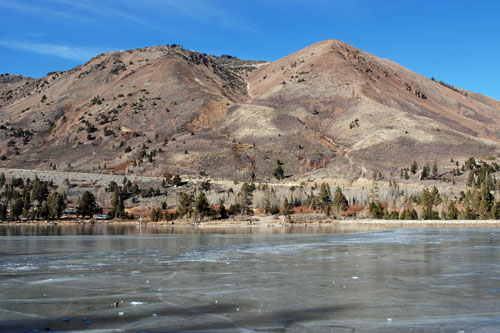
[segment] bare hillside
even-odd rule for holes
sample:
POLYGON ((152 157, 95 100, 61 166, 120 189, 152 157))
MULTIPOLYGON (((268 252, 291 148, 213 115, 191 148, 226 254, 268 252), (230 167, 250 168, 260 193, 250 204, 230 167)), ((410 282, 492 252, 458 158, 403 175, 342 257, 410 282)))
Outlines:
POLYGON ((417 74, 389 60, 379 58, 337 40, 328 40, 311 46, 271 63, 238 59, 230 56, 217 57, 186 50, 176 45, 155 47, 103 54, 69 71, 50 73, 41 80, 3 74, 0 79, 0 167, 158 176, 165 172, 187 174, 208 174, 226 179, 247 178, 253 174, 262 180, 270 180, 278 159, 282 163, 286 176, 301 178, 340 178, 353 179, 371 174, 376 169, 385 172, 410 165, 414 159, 422 163, 437 161, 442 169, 454 167, 450 161, 471 156, 486 158, 500 156, 500 102, 482 95, 447 86, 417 74))
POLYGON ((464 158, 468 156, 497 156, 500 137, 500 105, 498 101, 481 95, 447 87, 437 82, 412 72, 389 60, 379 58, 336 40, 329 40, 311 46, 251 73, 249 77, 251 104, 274 108, 276 113, 294 117, 303 125, 304 133, 312 132, 324 138, 324 144, 336 146, 357 166, 382 170, 407 164, 413 159, 424 161, 437 160, 444 163, 452 158, 464 158))

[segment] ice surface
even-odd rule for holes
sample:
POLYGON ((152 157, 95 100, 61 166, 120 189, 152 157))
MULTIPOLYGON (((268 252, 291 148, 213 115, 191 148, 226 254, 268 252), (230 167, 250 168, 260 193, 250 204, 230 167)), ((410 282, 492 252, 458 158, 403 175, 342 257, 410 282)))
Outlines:
POLYGON ((235 331, 353 331, 386 332, 417 331, 495 331, 500 321, 500 262, 500 232, 493 228, 422 228, 387 230, 351 234, 343 233, 313 233, 311 226, 304 233, 298 228, 295 233, 267 233, 232 231, 214 234, 186 230, 182 233, 163 233, 145 228, 135 235, 127 228, 121 235, 118 229, 97 229, 95 236, 61 228, 52 229, 54 234, 24 236, 18 231, 1 231, 15 236, 0 237, 0 330, 97 330, 116 329, 128 331, 140 330, 235 331), (118 309, 112 306, 117 301, 118 309))

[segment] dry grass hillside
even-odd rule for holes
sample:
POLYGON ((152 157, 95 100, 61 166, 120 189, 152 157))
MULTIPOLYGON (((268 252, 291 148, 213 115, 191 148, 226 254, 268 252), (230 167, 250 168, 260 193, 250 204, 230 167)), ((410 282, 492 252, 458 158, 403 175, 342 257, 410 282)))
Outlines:
POLYGON ((322 137, 324 145, 343 154, 353 165, 362 169, 373 169, 386 170, 407 165, 414 159, 422 162, 437 160, 442 166, 452 158, 459 159, 470 156, 489 157, 498 155, 500 136, 500 103, 488 97, 448 87, 410 71, 391 61, 379 58, 336 40, 329 40, 311 46, 252 72, 249 77, 251 99, 248 103, 274 109, 275 114, 293 117, 302 125, 301 131, 309 137, 322 137))
POLYGON ((371 55, 339 41, 329 40, 311 46, 272 63, 241 60, 230 56, 215 57, 186 50, 176 45, 155 47, 103 54, 69 71, 50 73, 40 80, 11 75, 0 75, 0 167, 157 176, 166 172, 197 175, 201 172, 225 179, 247 179, 253 172, 259 180, 269 181, 278 160, 282 161, 285 175, 296 178, 337 178, 354 179, 377 170, 387 173, 394 169, 409 166, 414 159, 421 164, 437 160, 442 171, 454 166, 450 161, 474 156, 480 158, 498 157, 500 152, 500 102, 485 96, 446 86, 410 71, 391 61, 371 55))

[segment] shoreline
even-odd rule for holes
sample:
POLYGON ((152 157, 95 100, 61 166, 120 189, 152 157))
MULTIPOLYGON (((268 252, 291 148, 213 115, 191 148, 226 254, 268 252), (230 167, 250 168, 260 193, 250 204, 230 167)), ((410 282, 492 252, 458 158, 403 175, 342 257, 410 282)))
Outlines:
POLYGON ((480 226, 489 227, 500 227, 500 220, 390 220, 370 219, 348 220, 323 220, 311 222, 293 221, 286 222, 281 218, 277 220, 267 216, 261 218, 255 217, 244 219, 218 220, 198 222, 186 221, 187 220, 171 222, 164 221, 156 222, 148 222, 130 221, 108 220, 85 220, 81 219, 65 220, 43 221, 28 221, 0 222, 0 225, 27 226, 56 226, 54 225, 65 226, 82 225, 86 226, 97 225, 106 225, 115 226, 119 225, 130 226, 146 226, 188 228, 227 228, 250 227, 254 228, 265 227, 277 227, 281 228, 285 227, 330 226, 383 226, 406 227, 418 226, 423 227, 427 226, 432 227, 468 227, 480 226))

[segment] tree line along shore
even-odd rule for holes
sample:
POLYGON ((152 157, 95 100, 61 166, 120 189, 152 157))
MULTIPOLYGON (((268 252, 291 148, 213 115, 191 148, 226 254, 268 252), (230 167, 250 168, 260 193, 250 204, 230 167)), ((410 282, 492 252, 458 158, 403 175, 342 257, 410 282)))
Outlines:
MULTIPOLYGON (((352 220, 357 219, 394 220, 500 220, 500 183, 495 176, 500 167, 496 162, 477 161, 470 157, 461 165, 456 161, 456 167, 447 174, 450 178, 438 176, 438 166, 427 163, 419 167, 416 161, 409 166, 400 169, 400 179, 404 181, 412 177, 430 180, 430 185, 417 192, 402 189, 392 173, 388 182, 379 171, 374 171, 369 184, 363 188, 367 194, 363 197, 347 191, 345 187, 331 185, 326 182, 302 182, 298 185, 283 187, 278 184, 260 183, 254 180, 227 182, 222 186, 207 179, 196 182, 183 180, 179 175, 165 174, 157 186, 146 186, 123 177, 121 184, 113 180, 105 186, 85 186, 74 184, 68 179, 57 185, 53 180, 44 180, 37 178, 6 177, 5 173, 0 173, 0 221, 39 221, 72 220, 76 218, 123 221, 133 221, 139 219, 149 222, 192 222, 221 221, 231 218, 245 218, 251 216, 281 215, 284 221, 302 221, 304 216, 316 216, 314 220, 352 220), (438 188, 443 182, 454 188, 454 194, 440 192, 438 188), (455 177, 467 178, 464 184, 455 184, 455 177)), ((279 182, 283 180, 283 166, 278 162, 274 175, 279 182)))

